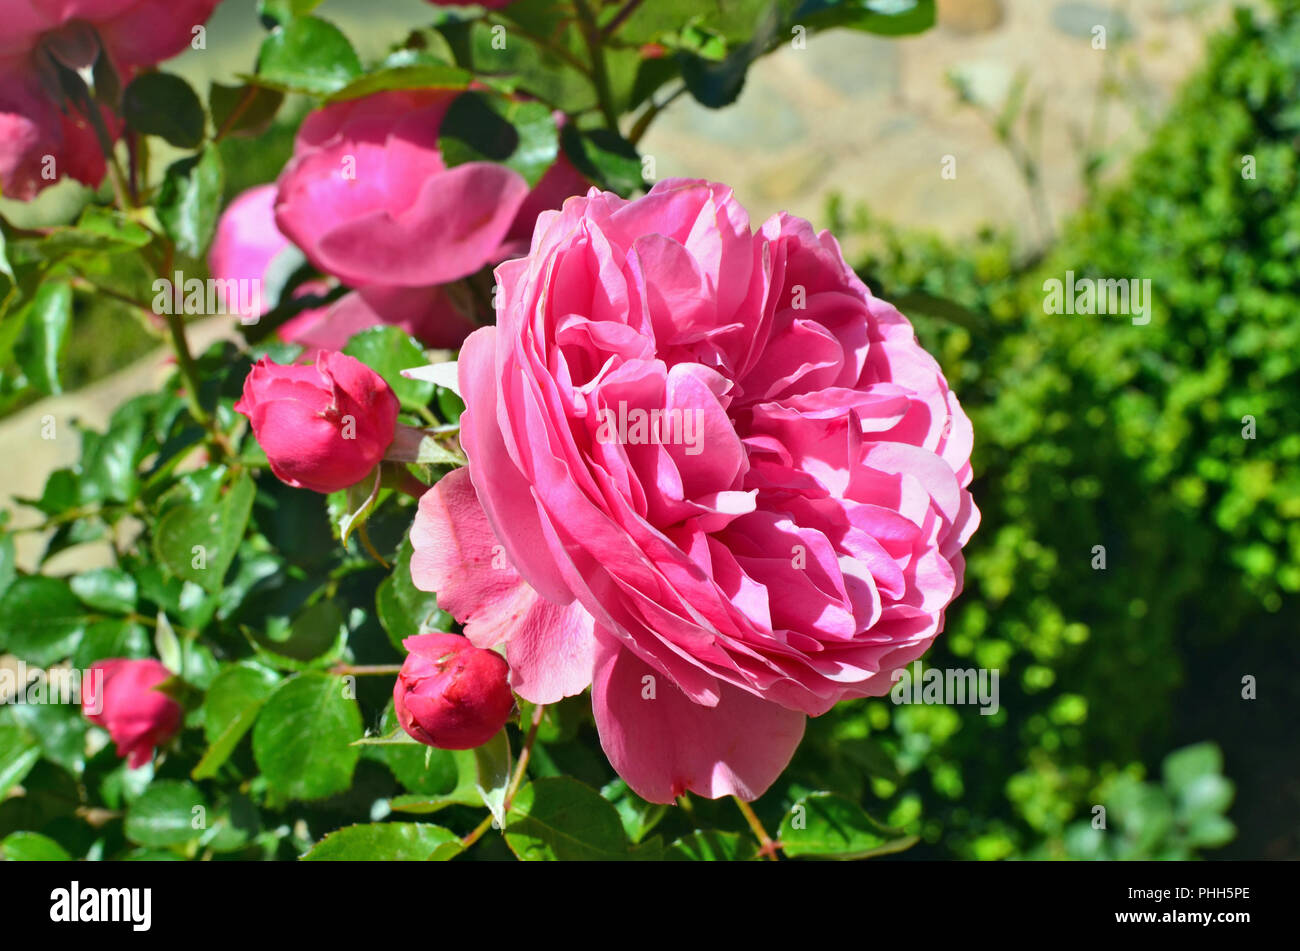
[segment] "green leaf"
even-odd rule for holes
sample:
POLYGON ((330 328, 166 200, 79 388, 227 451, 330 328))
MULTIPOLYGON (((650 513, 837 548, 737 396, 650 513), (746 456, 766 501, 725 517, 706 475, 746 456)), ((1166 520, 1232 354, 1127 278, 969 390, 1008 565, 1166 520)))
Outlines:
POLYGON ((465 89, 474 77, 471 73, 414 50, 402 50, 389 56, 380 68, 360 76, 329 97, 330 102, 349 100, 388 90, 419 89, 465 89))
POLYGON ((781 824, 780 841, 785 852, 788 856, 846 860, 866 858, 904 850, 917 841, 915 836, 898 837, 875 821, 851 800, 834 793, 818 792, 799 799, 781 824))
POLYGON ((69 861, 73 858, 61 845, 49 837, 35 832, 19 831, 10 834, 0 841, 0 854, 5 859, 11 861, 69 861))
POLYGON ((1177 793, 1206 775, 1217 775, 1221 773, 1223 764, 1222 755, 1217 745, 1211 742, 1203 742, 1174 751, 1166 756, 1162 764, 1162 771, 1165 784, 1171 791, 1177 793))
POLYGON ((71 255, 110 255, 136 250, 152 242, 153 235, 147 228, 116 210, 90 205, 83 212, 75 225, 52 228, 35 248, 40 257, 51 263, 71 255))
POLYGON ((267 129, 284 101, 284 94, 280 91, 251 84, 230 86, 214 82, 210 85, 209 102, 213 124, 219 136, 232 135, 257 136, 267 129))
POLYGON ((433 824, 404 822, 383 822, 348 826, 326 835, 318 844, 301 857, 305 861, 426 861, 436 856, 440 861, 449 859, 459 852, 459 839, 453 832, 433 824), (454 845, 454 849, 445 848, 454 845))
POLYGON ((641 158, 632 143, 605 128, 582 133, 570 122, 561 132, 561 140, 565 153, 580 173, 592 181, 625 197, 644 187, 641 158))
POLYGON ((434 631, 449 631, 453 621, 452 616, 437 606, 436 594, 416 589, 410 575, 410 562, 413 552, 408 533, 404 536, 391 574, 380 583, 376 592, 376 613, 392 644, 399 651, 406 651, 401 642, 404 638, 434 631))
POLYGON ((159 659, 166 668, 174 674, 180 674, 184 666, 182 645, 164 610, 160 609, 156 617, 156 625, 154 635, 154 643, 159 659))
POLYGON ((87 611, 63 580, 44 576, 28 576, 17 579, 0 599, 0 642, 5 644, 7 650, 30 664, 47 667, 67 657, 73 650, 87 622, 87 611))
POLYGON ((255 485, 249 476, 243 474, 217 504, 180 504, 167 511, 154 530, 153 549, 155 557, 176 577, 193 582, 209 592, 221 591, 224 578, 237 552, 251 513, 255 492, 255 485))
POLYGON ((434 384, 402 377, 400 370, 423 366, 428 362, 418 344, 405 332, 394 326, 380 326, 366 329, 352 336, 342 352, 359 360, 383 377, 403 404, 409 407, 426 407, 433 395, 434 384))
POLYGON ((22 727, 14 725, 0 725, 0 800, 5 799, 12 788, 21 783, 28 773, 40 758, 41 751, 39 746, 22 727))
POLYGON ((360 752, 350 744, 362 735, 362 719, 356 703, 347 697, 348 685, 341 677, 308 671, 283 682, 267 701, 256 722, 253 738, 254 756, 273 792, 286 799, 310 800, 319 799, 344 791, 349 787, 360 752))
POLYGON ((256 82, 283 91, 300 92, 315 95, 330 95, 344 88, 362 73, 362 66, 356 52, 343 34, 329 22, 315 17, 302 16, 276 27, 263 41, 259 54, 256 82))
POLYGON ((72 665, 84 670, 97 661, 112 658, 142 658, 150 655, 152 644, 148 633, 143 625, 126 619, 114 618, 93 623, 85 631, 72 654, 72 665))
POLYGON ((198 96, 186 81, 177 76, 160 72, 141 74, 129 83, 123 95, 122 110, 127 124, 139 133, 157 136, 180 149, 194 149, 203 141, 206 121, 204 111, 198 96))
POLYGON ((334 601, 326 599, 316 602, 303 610, 291 620, 275 617, 269 619, 264 632, 254 635, 258 644, 278 655, 302 662, 309 661, 324 654, 346 637, 347 629, 342 612, 334 601))
POLYGON ((520 860, 623 860, 629 858, 629 844, 616 810, 593 789, 570 777, 550 777, 536 780, 520 789, 513 803, 505 835, 507 844, 520 860))
POLYGON ((184 844, 200 838, 207 826, 207 803, 198 788, 189 782, 170 780, 157 780, 128 806, 124 827, 126 837, 139 845, 158 848, 184 844))
POLYGON ((286 23, 296 17, 311 13, 323 0, 258 0, 257 7, 259 16, 264 20, 269 20, 279 23, 286 23))
POLYGON ((639 842, 665 815, 668 807, 663 804, 654 804, 647 802, 632 792, 623 780, 617 779, 602 788, 601 795, 615 806, 629 840, 633 843, 639 842))
POLYGON ((116 568, 99 568, 72 577, 69 581, 69 586, 75 595, 90 607, 117 614, 131 613, 136 607, 138 594, 135 580, 125 572, 116 568))
MULTIPOLYGON (((428 806, 431 798, 452 795, 460 788, 463 775, 468 777, 461 799, 464 804, 474 805, 479 802, 473 783, 472 770, 464 770, 460 765, 462 761, 472 761, 472 756, 465 751, 448 751, 413 742, 409 744, 370 744, 363 747, 361 757, 385 764, 402 785, 428 806)), ((382 734, 392 735, 395 731, 404 737, 410 739, 397 723, 391 702, 387 707, 380 730, 382 734)), ((420 811, 436 811, 432 807, 420 811)))
POLYGON ((511 776, 511 750, 507 731, 503 728, 488 742, 473 749, 476 770, 475 779, 475 788, 500 828, 505 826, 504 800, 511 776))
POLYGON ((129 502, 137 496, 139 486, 136 465, 137 455, 144 437, 144 419, 137 406, 129 403, 119 408, 110 419, 108 429, 102 434, 87 430, 82 430, 82 455, 79 475, 75 480, 76 499, 79 503, 105 502, 129 502))
MULTIPOLYGON (((85 736, 88 722, 83 718, 80 707, 72 703, 45 702, 12 705, 13 720, 36 739, 45 759, 57 764, 74 776, 82 772, 85 759, 85 736)), ((67 682, 48 679, 44 682, 51 697, 57 692, 62 694, 67 682)))
POLYGON ((447 166, 451 167, 469 162, 489 161, 503 164, 519 172, 532 187, 553 163, 558 153, 558 132, 549 107, 539 102, 517 101, 503 96, 471 91, 462 94, 452 103, 439 127, 439 149, 447 166))
POLYGON ((233 852, 244 848, 261 830, 261 818, 256 807, 247 796, 236 794, 221 801, 217 808, 209 813, 208 828, 199 841, 200 846, 218 853, 233 852))
POLYGON ((175 162, 166 171, 159 193, 156 212, 163 229, 181 254, 196 258, 203 255, 214 234, 219 215, 224 184, 224 174, 219 151, 209 143, 198 155, 175 162))
POLYGON ((936 6, 934 0, 807 0, 794 15, 794 22, 805 24, 811 31, 839 26, 885 36, 898 36, 918 34, 934 27, 936 20, 936 6))
POLYGON ((40 285, 27 309, 25 331, 16 348, 19 362, 30 385, 45 394, 55 395, 62 392, 59 371, 59 356, 65 340, 72 313, 72 290, 65 282, 47 282, 40 285))
POLYGON ((750 861, 757 857, 757 846, 752 837, 719 830, 700 830, 683 837, 672 844, 667 857, 674 860, 707 861, 750 861))
MULTIPOLYGON (((429 777, 435 767, 440 771, 444 768, 438 754, 449 754, 456 771, 455 783, 448 792, 413 789, 414 795, 393 797, 389 806, 396 811, 424 814, 436 812, 450 805, 478 806, 483 802, 476 788, 478 778, 476 757, 472 751, 444 751, 426 747, 383 746, 367 748, 366 756, 382 754, 400 780, 406 784, 402 777, 392 765, 396 758, 411 752, 418 753, 433 750, 432 754, 424 752, 422 759, 429 764, 425 776, 429 777)), ((420 780, 420 786, 425 787, 432 784, 433 778, 420 780)), ((439 776, 438 783, 445 787, 446 779, 439 776)))
POLYGON ((229 758, 246 732, 251 728, 266 701, 273 693, 280 678, 273 671, 250 663, 242 663, 227 667, 218 674, 209 688, 204 703, 204 730, 210 747, 191 773, 193 780, 205 779, 215 775, 220 766, 229 758))

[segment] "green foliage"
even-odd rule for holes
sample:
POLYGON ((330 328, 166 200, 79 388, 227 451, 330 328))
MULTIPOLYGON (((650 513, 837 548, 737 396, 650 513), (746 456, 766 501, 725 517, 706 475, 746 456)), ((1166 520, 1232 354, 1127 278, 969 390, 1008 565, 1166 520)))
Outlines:
MULTIPOLYGON (((1138 772, 1179 740, 1215 737, 1250 775, 1251 808, 1242 808, 1243 855, 1286 854, 1276 817, 1296 808, 1294 794, 1275 794, 1278 762, 1295 759, 1263 751, 1293 743, 1275 717, 1242 698, 1244 675, 1268 684, 1274 711, 1284 711, 1299 699, 1294 679, 1270 675, 1292 647, 1300 586, 1300 402, 1300 285, 1294 251, 1300 214, 1295 109, 1300 96, 1300 5, 1286 1, 1271 24, 1242 15, 1220 39, 1125 180, 1094 197, 1045 256, 1018 262, 1009 237, 989 234, 961 250, 832 208, 832 230, 870 242, 860 270, 873 290, 906 310, 975 424, 974 492, 984 519, 968 555, 965 589, 927 661, 934 666, 1000 668, 1002 710, 995 716, 871 702, 865 718, 837 709, 822 730, 878 738, 903 775, 872 778, 867 800, 883 799, 894 813, 888 820, 918 833, 940 854, 977 858, 1076 854, 1081 842, 1071 823, 1115 790, 1128 808, 1170 793, 1114 778, 1138 772), (1153 310, 1149 325, 1134 325, 1127 317, 1047 315, 1044 281, 1086 277, 1150 279, 1153 310), (1105 569, 1094 568, 1096 545, 1105 546, 1105 569), (1257 177, 1244 176, 1246 155, 1255 157, 1257 177), (1254 417, 1258 435, 1246 439, 1248 416, 1254 417)), ((1165 855, 1225 845, 1232 829, 1216 816, 1203 837, 1170 832, 1161 842, 1109 846, 1097 854, 1165 855)))

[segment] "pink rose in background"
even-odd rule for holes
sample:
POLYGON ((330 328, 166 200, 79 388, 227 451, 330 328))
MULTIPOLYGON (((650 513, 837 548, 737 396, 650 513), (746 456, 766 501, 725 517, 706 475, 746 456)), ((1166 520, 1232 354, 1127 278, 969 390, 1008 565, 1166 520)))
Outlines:
POLYGON ((429 286, 470 275, 490 262, 529 189, 521 176, 504 166, 476 161, 447 169, 437 147, 438 129, 458 90, 386 91, 356 100, 333 104, 308 115, 298 132, 294 155, 280 176, 276 218, 281 230, 298 245, 318 268, 354 286, 372 285, 429 286))
POLYGON ((470 749, 486 743, 504 726, 514 707, 514 699, 508 684, 506 663, 497 653, 475 647, 464 637, 455 634, 432 633, 405 638, 403 644, 409 652, 395 683, 393 696, 396 715, 402 728, 418 742, 445 749, 470 749))
POLYGON ((545 704, 592 686, 593 709, 603 748, 618 773, 647 801, 670 802, 683 791, 756 799, 784 769, 802 736, 806 716, 824 713, 840 700, 888 693, 891 673, 923 654, 943 627, 944 609, 960 591, 964 567, 961 550, 979 522, 970 494, 972 429, 936 362, 918 345, 908 319, 868 290, 845 263, 834 238, 789 215, 775 215, 754 232, 729 188, 675 179, 630 202, 595 190, 539 217, 530 254, 499 266, 498 326, 476 330, 460 352, 461 440, 470 465, 443 478, 423 497, 412 533, 414 582, 465 623, 465 635, 480 648, 503 643, 517 694, 545 704))
POLYGON ((0 190, 6 198, 29 201, 43 188, 66 176, 93 188, 102 181, 106 168, 101 148, 89 123, 74 112, 64 113, 49 96, 34 72, 12 66, 0 73, 0 190))
MULTIPOLYGON (((303 359, 313 361, 318 350, 341 350, 353 334, 371 327, 387 324, 396 325, 428 347, 455 348, 478 325, 453 304, 450 293, 439 287, 417 288, 373 286, 349 293, 329 306, 302 311, 279 327, 280 338, 305 347, 303 359)), ((274 260, 293 245, 276 227, 274 212, 277 188, 270 184, 248 189, 232 201, 220 219, 209 255, 210 275, 220 280, 263 280, 274 260)), ((327 294, 330 288, 324 281, 309 281, 295 289, 295 296, 327 294)), ((271 308, 264 283, 262 314, 271 308)))
MULTIPOLYGON (((220 0, 15 0, 6 4, 0 19, 0 187, 6 197, 29 201, 44 188, 66 175, 94 188, 102 181, 106 169, 100 145, 88 120, 69 104, 59 100, 55 61, 75 70, 92 65, 99 56, 107 57, 126 84, 137 69, 154 65, 188 47, 195 29, 206 21, 220 0)), ((102 110, 108 135, 116 137, 120 125, 107 110, 102 110)))
POLYGON ((116 658, 97 662, 92 666, 90 675, 83 678, 82 705, 87 719, 108 731, 120 757, 128 758, 128 768, 135 769, 151 760, 154 748, 168 741, 181 727, 183 710, 175 700, 155 688, 173 675, 164 665, 153 659, 136 660, 116 658), (102 693, 99 685, 97 672, 102 672, 102 693))
POLYGON ((294 155, 278 179, 279 195, 275 211, 280 230, 294 241, 316 267, 355 287, 432 287, 465 277, 503 259, 512 248, 522 253, 538 211, 557 207, 567 197, 586 188, 586 182, 562 155, 531 192, 521 174, 492 162, 471 162, 447 169, 437 145, 442 120, 461 89, 393 90, 327 106, 309 115, 298 132, 294 155))
POLYGON ((123 69, 153 65, 178 54, 191 44, 196 27, 204 25, 221 0, 12 0, 5 4, 4 15, 0 22, 0 58, 32 53, 42 41, 66 25, 79 21, 92 27, 116 66, 123 69))
POLYGON ((341 353, 320 351, 313 366, 275 364, 265 357, 255 363, 246 379, 242 396, 233 408, 248 417, 258 443, 266 453, 273 474, 290 486, 328 493, 349 487, 365 478, 382 459, 393 439, 399 408, 398 399, 383 378, 357 359, 341 353))

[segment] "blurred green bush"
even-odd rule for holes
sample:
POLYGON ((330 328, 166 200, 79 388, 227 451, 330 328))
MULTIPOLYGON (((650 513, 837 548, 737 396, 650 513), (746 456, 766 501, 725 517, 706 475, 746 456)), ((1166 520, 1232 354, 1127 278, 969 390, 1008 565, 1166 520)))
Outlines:
MULTIPOLYGON (((1178 795, 1138 781, 1173 745, 1213 737, 1227 754, 1227 773, 1237 778, 1239 841, 1227 854, 1280 858, 1300 855, 1297 833, 1296 642, 1300 575, 1300 2, 1281 0, 1267 19, 1239 10, 1123 182, 1093 196, 1052 249, 1033 261, 1016 261, 1010 236, 985 234, 962 248, 897 229, 832 204, 830 229, 872 242, 860 269, 871 288, 912 315, 923 344, 939 358, 976 427, 974 491, 984 522, 969 550, 966 588, 927 662, 936 666, 1001 668, 1001 713, 872 703, 866 716, 873 740, 897 765, 897 780, 874 779, 872 791, 929 843, 908 855, 1163 858, 1232 839, 1232 826, 1210 818, 1191 836, 1170 820, 1160 836, 1098 846, 1085 821, 1098 803, 1129 817, 1178 795), (1133 325, 1127 317, 1045 314, 1044 282, 1069 270, 1077 277, 1150 279, 1154 304, 1149 325, 1133 325), (1242 699, 1245 676, 1258 680, 1259 701, 1242 699), (1105 546, 1105 570, 1093 568, 1096 545, 1105 546)), ((861 714, 842 707, 817 725, 829 755, 846 738, 866 735, 861 714)), ((1198 747, 1200 772, 1214 776, 1216 816, 1232 800, 1213 747, 1198 747)))

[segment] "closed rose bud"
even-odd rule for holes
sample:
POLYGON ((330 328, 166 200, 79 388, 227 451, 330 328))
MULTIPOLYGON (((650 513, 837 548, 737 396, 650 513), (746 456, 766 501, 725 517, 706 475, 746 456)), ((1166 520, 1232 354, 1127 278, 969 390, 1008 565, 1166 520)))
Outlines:
POLYGON ((129 768, 136 769, 149 761, 155 747, 163 744, 176 734, 182 722, 182 708, 176 701, 155 687, 171 677, 171 672, 160 662, 150 659, 137 660, 117 658, 96 662, 83 682, 82 699, 83 712, 89 721, 107 730, 116 747, 118 756, 127 758, 129 768))
POLYGON ((328 493, 348 487, 364 479, 382 459, 393 438, 400 403, 387 383, 377 373, 352 357, 334 351, 320 351, 314 366, 289 366, 276 364, 264 358, 254 365, 246 379, 242 398, 233 408, 249 418, 257 440, 266 453, 273 473, 288 485, 328 493))
POLYGON ((504 659, 493 651, 476 648, 464 637, 452 634, 432 633, 406 638, 403 642, 409 653, 398 676, 394 691, 394 703, 399 723, 408 734, 421 743, 445 749, 470 749, 486 743, 504 726, 515 704, 507 681, 509 669, 504 659))

